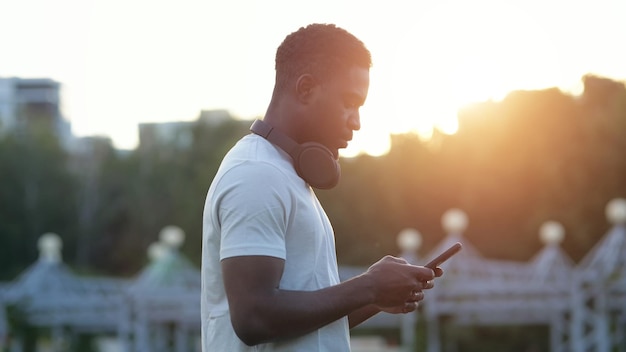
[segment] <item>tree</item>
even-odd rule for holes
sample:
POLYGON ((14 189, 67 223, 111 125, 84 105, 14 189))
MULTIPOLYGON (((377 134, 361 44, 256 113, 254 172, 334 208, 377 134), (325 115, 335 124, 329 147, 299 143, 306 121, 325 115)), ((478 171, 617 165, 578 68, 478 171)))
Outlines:
POLYGON ((76 235, 74 217, 76 210, 76 204, 73 197, 75 180, 67 166, 68 158, 55 136, 46 129, 34 127, 18 135, 8 134, 0 139, 0 260, 0 278, 11 278, 37 258, 37 240, 44 232, 56 232, 64 239, 66 252, 71 255, 74 249, 76 235))

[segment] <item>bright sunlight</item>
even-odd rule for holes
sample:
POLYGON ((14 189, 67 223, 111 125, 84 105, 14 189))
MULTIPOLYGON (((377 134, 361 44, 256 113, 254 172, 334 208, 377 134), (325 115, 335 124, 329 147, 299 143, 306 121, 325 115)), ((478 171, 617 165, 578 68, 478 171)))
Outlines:
POLYGON ((304 11, 297 2, 286 0, 257 1, 251 0, 165 2, 145 0, 123 1, 97 0, 28 0, 0 2, 0 40, 3 44, 1 77, 50 78, 62 83, 63 111, 76 136, 102 135, 111 137, 117 148, 132 149, 138 146, 138 124, 144 122, 190 121, 196 119, 201 110, 226 109, 237 118, 252 119, 263 115, 270 99, 274 81, 274 57, 276 48, 288 33, 307 23, 335 23, 359 37, 372 52, 373 63, 369 96, 361 111, 362 127, 342 156, 348 157, 360 154, 382 155, 390 149, 390 134, 414 132, 426 141, 434 133, 455 134, 458 128, 457 111, 468 103, 502 99, 512 90, 532 90, 556 87, 571 93, 580 92, 582 76, 589 73, 626 81, 626 52, 619 44, 625 41, 623 14, 626 10, 626 2, 615 0, 575 1, 511 0, 391 0, 387 1, 319 0, 304 11))
MULTIPOLYGON (((341 153, 344 157, 351 157, 363 153, 381 155, 387 152, 390 146, 388 133, 414 132, 424 139, 432 137, 435 129, 446 134, 455 134, 458 128, 457 114, 459 109, 470 103, 502 99, 512 90, 552 87, 563 82, 558 54, 540 26, 518 9, 503 2, 483 1, 446 3, 433 8, 419 20, 407 25, 402 40, 398 42, 388 55, 378 55, 371 72, 372 80, 368 100, 361 112, 363 130, 357 132, 350 147, 341 153)), ((379 54, 383 51, 372 48, 373 52, 379 54)))

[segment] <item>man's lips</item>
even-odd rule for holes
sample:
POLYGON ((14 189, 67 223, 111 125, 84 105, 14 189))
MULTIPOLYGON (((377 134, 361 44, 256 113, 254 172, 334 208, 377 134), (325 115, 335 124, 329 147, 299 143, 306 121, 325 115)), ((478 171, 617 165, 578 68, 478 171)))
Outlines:
POLYGON ((341 149, 347 148, 349 143, 352 139, 352 135, 349 135, 341 137, 334 143, 333 142, 333 147, 331 148, 330 149, 333 154, 337 159, 338 157, 338 150, 341 149))
POLYGON ((351 138, 349 139, 342 139, 338 141, 337 146, 338 149, 345 148, 347 147, 349 142, 351 139, 351 138))

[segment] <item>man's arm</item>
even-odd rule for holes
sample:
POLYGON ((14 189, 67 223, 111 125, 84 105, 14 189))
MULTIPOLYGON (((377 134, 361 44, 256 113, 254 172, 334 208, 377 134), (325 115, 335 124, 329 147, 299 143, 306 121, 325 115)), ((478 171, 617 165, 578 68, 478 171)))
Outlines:
POLYGON ((379 308, 372 304, 371 304, 354 311, 348 315, 349 321, 349 325, 351 329, 367 320, 368 319, 382 311, 379 308))
POLYGON ((246 344, 253 345, 306 334, 354 312, 355 323, 359 323, 381 309, 402 309, 408 311, 416 309, 418 300, 423 298, 421 291, 425 286, 421 283, 434 279, 434 274, 431 269, 410 265, 403 260, 391 257, 385 257, 371 267, 366 273, 336 285, 315 291, 289 291, 280 289, 279 284, 284 268, 284 260, 267 256, 240 256, 222 259, 222 268, 225 287, 229 303, 232 324, 237 335, 246 344), (413 291, 420 292, 419 295, 412 295, 413 291))
MULTIPOLYGON (((413 311, 417 308, 418 304, 424 297, 423 293, 419 291, 419 295, 412 297, 401 306, 389 307, 382 308, 372 304, 363 307, 354 311, 348 315, 350 328, 354 328, 375 315, 383 311, 389 313, 393 314, 408 313, 413 311), (409 307, 406 303, 409 303, 414 302, 414 307, 409 307)), ((422 289, 430 289, 434 287, 434 281, 421 282, 422 286, 422 289)), ((443 275, 443 271, 440 267, 436 267, 434 270, 435 277, 440 277, 443 275)))

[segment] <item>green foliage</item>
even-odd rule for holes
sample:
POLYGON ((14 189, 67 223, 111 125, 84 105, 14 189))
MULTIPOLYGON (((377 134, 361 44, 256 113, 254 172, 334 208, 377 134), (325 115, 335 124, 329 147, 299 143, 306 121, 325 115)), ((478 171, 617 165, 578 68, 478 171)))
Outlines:
MULTIPOLYGON (((361 156, 342 160, 342 178, 336 189, 317 192, 335 228, 339 261, 343 264, 367 265, 387 254, 398 254, 396 236, 403 228, 416 228, 424 235, 422 254, 444 237, 439 218, 448 208, 459 207, 468 213, 470 222, 466 235, 485 256, 526 261, 541 247, 537 232, 542 222, 553 219, 562 222, 568 232, 563 246, 574 259, 579 260, 610 227, 604 216, 604 207, 611 198, 626 197, 626 91, 623 83, 590 76, 585 78, 585 93, 577 98, 554 89, 513 93, 501 102, 486 102, 467 107, 459 114, 460 130, 455 136, 437 135, 430 141, 424 141, 412 134, 392 135, 392 150, 382 157, 361 156)), ((159 230, 168 225, 177 225, 187 233, 183 251, 195 265, 200 265, 202 214, 206 193, 224 155, 240 137, 248 133, 249 121, 227 120, 219 122, 200 119, 180 128, 181 138, 158 141, 123 155, 106 143, 96 143, 94 148, 69 155, 45 129, 34 128, 30 134, 0 136, 0 280, 11 280, 37 258, 36 240, 45 232, 57 232, 64 241, 64 259, 70 266, 85 272, 129 276, 136 275, 147 262, 146 250, 151 243, 158 240, 159 230)))
POLYGON ((13 337, 22 340, 24 344, 22 347, 25 352, 33 352, 36 348, 36 338, 40 332, 40 328, 35 327, 28 323, 26 316, 21 305, 8 305, 6 308, 6 312, 8 324, 13 337))
POLYGON ((375 159, 365 156, 343 161, 343 177, 337 189, 321 194, 322 201, 328 210, 336 231, 340 261, 347 264, 367 264, 385 254, 398 254, 395 239, 400 230, 407 227, 417 228, 424 236, 422 254, 444 237, 439 220, 447 208, 458 207, 467 212, 470 222, 466 235, 485 256, 514 260, 528 260, 542 246, 538 237, 538 229, 544 221, 554 220, 562 222, 568 232, 563 246, 575 260, 579 260, 609 228, 603 209, 611 198, 626 196, 626 92, 624 85, 596 77, 586 77, 586 91, 580 98, 565 94, 556 89, 512 93, 503 102, 486 102, 468 107, 459 114, 460 128, 457 134, 451 136, 439 135, 431 142, 424 142, 411 135, 394 136, 390 154, 375 159))
POLYGON ((68 244, 65 249, 72 254, 72 244, 75 236, 74 217, 76 206, 73 197, 75 180, 68 168, 68 157, 52 134, 36 129, 18 136, 7 135, 0 140, 0 279, 7 279, 17 274, 37 257, 36 242, 40 235, 46 232, 57 232, 68 244))
POLYGON ((206 192, 223 156, 236 141, 247 132, 249 121, 229 120, 213 127, 200 122, 181 128, 181 132, 192 136, 191 147, 183 147, 168 142, 152 144, 150 148, 139 148, 129 155, 124 156, 109 152, 100 158, 94 194, 85 198, 84 207, 91 203, 94 208, 93 221, 84 226, 86 252, 90 258, 87 263, 90 271, 102 271, 113 274, 129 276, 136 274, 147 262, 146 250, 151 243, 158 241, 159 232, 166 226, 175 225, 182 228, 187 235, 183 250, 196 266, 200 265, 202 214, 206 192))

